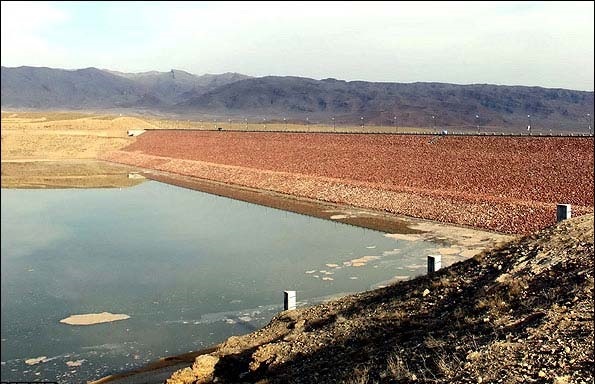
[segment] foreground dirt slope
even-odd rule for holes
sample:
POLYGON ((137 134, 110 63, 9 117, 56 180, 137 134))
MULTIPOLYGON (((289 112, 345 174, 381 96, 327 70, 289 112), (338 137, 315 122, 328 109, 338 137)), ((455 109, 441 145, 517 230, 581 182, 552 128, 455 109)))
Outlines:
POLYGON ((593 213, 593 138, 457 137, 370 134, 366 135, 214 132, 157 131, 144 133, 136 142, 122 150, 102 155, 106 160, 297 196, 457 224, 467 225, 508 233, 527 233, 554 223, 556 203, 571 203, 576 214, 593 213))
POLYGON ((230 338, 211 354, 199 356, 192 367, 177 372, 168 380, 169 384, 210 382, 313 383, 431 382, 436 383, 462 382, 469 383, 487 382, 528 383, 532 382, 569 383, 592 382, 594 373, 593 338, 594 249, 593 244, 593 214, 570 220, 433 274, 373 291, 346 297, 322 305, 279 313, 265 328, 248 335, 230 338))

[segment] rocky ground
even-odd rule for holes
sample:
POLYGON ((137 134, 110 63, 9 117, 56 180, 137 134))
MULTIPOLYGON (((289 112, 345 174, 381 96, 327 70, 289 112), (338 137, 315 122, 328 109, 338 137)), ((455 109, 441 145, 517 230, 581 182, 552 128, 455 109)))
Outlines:
POLYGON ((197 357, 193 367, 178 371, 168 380, 168 384, 213 382, 228 383, 402 383, 411 382, 444 383, 500 383, 592 383, 594 375, 594 300, 594 266, 593 215, 587 215, 564 222, 432 274, 377 290, 350 296, 319 305, 280 313, 264 328, 251 334, 230 338, 213 352, 197 357))
POLYGON ((103 159, 147 168, 328 202, 348 205, 461 225, 466 225, 507 233, 528 233, 554 223, 556 203, 572 203, 575 214, 593 213, 593 138, 551 137, 464 137, 370 134, 366 135, 271 133, 155 131, 143 134, 131 145, 121 150, 102 155, 103 159))
POLYGON ((268 170, 382 184, 385 190, 398 190, 402 187, 430 190, 436 189, 455 190, 472 195, 486 195, 545 202, 567 199, 567 203, 583 206, 593 202, 593 192, 589 185, 583 185, 582 181, 592 181, 593 138, 549 137, 471 137, 368 134, 323 134, 215 132, 153 131, 141 136, 126 149, 157 156, 268 170))

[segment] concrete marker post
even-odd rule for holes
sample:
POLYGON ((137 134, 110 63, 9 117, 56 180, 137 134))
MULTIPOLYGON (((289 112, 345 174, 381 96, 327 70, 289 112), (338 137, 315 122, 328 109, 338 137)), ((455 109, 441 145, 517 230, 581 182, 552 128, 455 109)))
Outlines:
POLYGON ((556 214, 557 218, 557 222, 572 218, 571 217, 571 205, 569 204, 558 204, 556 214))
POLYGON ((296 291, 284 291, 284 310, 292 310, 296 309, 296 291))
POLYGON ((441 255, 429 255, 427 258, 427 273, 429 274, 438 271, 441 267, 441 255))

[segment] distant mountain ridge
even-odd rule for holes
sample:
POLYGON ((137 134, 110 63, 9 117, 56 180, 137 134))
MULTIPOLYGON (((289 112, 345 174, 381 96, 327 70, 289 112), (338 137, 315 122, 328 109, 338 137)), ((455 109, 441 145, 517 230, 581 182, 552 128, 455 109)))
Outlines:
POLYGON ((1 68, 1 108, 106 110, 104 109, 124 109, 190 116, 202 115, 275 119, 310 120, 327 121, 334 117, 338 123, 365 124, 411 126, 476 126, 525 127, 529 124, 552 129, 578 129, 587 126, 586 114, 593 114, 594 92, 521 86, 504 86, 483 84, 461 85, 442 83, 387 83, 328 79, 320 80, 289 76, 252 77, 236 73, 196 75, 176 69, 166 72, 125 73, 94 68, 70 70, 35 67, 1 68))
POLYGON ((197 76, 183 71, 173 69, 168 72, 125 73, 94 68, 71 70, 31 67, 19 67, 15 68, 1 67, 1 87, 2 107, 50 109, 55 108, 91 109, 100 108, 166 108, 190 98, 235 81, 249 77, 244 75, 233 73, 197 76))
POLYGON ((139 73, 125 73, 113 71, 106 71, 111 73, 131 80, 136 82, 143 87, 144 91, 153 95, 162 100, 164 104, 173 105, 182 102, 191 97, 195 97, 221 86, 243 79, 249 78, 249 76, 236 73, 226 73, 217 75, 207 74, 199 76, 180 70, 173 69, 168 72, 160 72, 154 71, 139 73))

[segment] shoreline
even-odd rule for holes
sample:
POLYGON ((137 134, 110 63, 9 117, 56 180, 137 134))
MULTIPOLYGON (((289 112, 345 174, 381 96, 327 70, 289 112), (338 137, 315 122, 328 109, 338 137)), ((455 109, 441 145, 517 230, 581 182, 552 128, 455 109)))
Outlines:
POLYGON ((352 206, 287 194, 269 190, 265 190, 178 174, 162 171, 137 167, 137 171, 147 179, 171 185, 276 209, 354 226, 383 232, 387 234, 418 235, 422 236, 427 240, 440 240, 446 237, 448 241, 456 244, 466 239, 473 239, 472 233, 481 234, 485 239, 493 242, 492 246, 496 246, 504 241, 508 241, 520 236, 522 234, 511 234, 468 225, 456 224, 409 216, 390 212, 352 206), (465 232, 465 236, 458 237, 454 234, 458 231, 465 232), (485 235, 490 235, 488 240, 485 235))
MULTIPOLYGON (((455 230, 473 230, 483 233, 501 234, 494 232, 468 226, 463 226, 424 219, 413 218, 388 212, 378 211, 311 199, 268 190, 264 190, 182 175, 135 166, 135 171, 149 179, 181 187, 204 192, 292 212, 390 233, 417 234, 428 232, 421 229, 416 229, 416 225, 422 224, 453 228, 455 230), (339 217, 331 220, 332 216, 339 217)), ((192 365, 198 356, 211 354, 219 348, 221 343, 212 347, 198 351, 165 357, 134 370, 113 374, 88 383, 94 384, 113 383, 124 384, 162 382, 174 372, 192 365)), ((486 250, 496 248, 495 244, 486 250)), ((364 292, 372 292, 372 289, 364 292)), ((113 163, 103 160, 102 162, 113 163)))
MULTIPOLYGON (((386 287, 340 297, 324 303, 279 313, 265 326, 254 332, 232 337, 208 350, 178 356, 185 361, 177 365, 176 357, 165 358, 133 371, 109 376, 89 383, 143 384, 162 383, 162 375, 179 368, 169 378, 168 383, 210 382, 215 378, 222 378, 224 382, 250 381, 272 373, 272 382, 286 382, 287 377, 318 372, 321 359, 333 350, 362 364, 359 349, 347 349, 344 343, 332 344, 348 327, 350 340, 378 353, 389 353, 402 332, 407 350, 417 352, 425 348, 448 356, 462 354, 462 361, 485 366, 487 375, 493 374, 491 361, 495 358, 511 363, 482 345, 500 347, 503 340, 487 338, 479 340, 469 335, 469 327, 480 333, 487 326, 503 325, 506 332, 514 332, 516 336, 525 339, 525 343, 508 343, 509 348, 538 348, 544 330, 557 325, 560 317, 573 313, 554 305, 550 307, 541 305, 526 313, 518 301, 518 292, 509 290, 515 279, 542 280, 552 267, 548 263, 567 265, 563 262, 569 255, 564 251, 569 239, 584 247, 589 247, 585 242, 592 234, 593 215, 588 215, 509 242, 505 245, 436 273, 386 287), (491 302, 483 296, 496 289, 511 295, 505 303, 491 302), (459 333, 465 340, 457 342, 456 348, 434 349, 452 339, 451 331, 459 333), (459 284, 477 293, 464 300, 459 297, 459 284), (310 354, 295 354, 291 346, 300 350, 302 343, 312 343, 310 354), (430 325, 449 324, 444 331, 440 326, 428 338, 423 336, 430 325), (384 327, 393 331, 396 327, 404 329, 391 335, 397 340, 386 341, 384 327), (443 314, 446 309, 455 314, 445 320, 440 316, 428 316, 434 312, 443 314), (467 318, 452 310, 451 305, 470 311, 467 318), (536 329, 527 328, 530 338, 521 332, 528 326, 536 329), (479 313, 469 310, 479 306, 479 313), (372 342, 365 336, 371 332, 372 342), (545 326, 538 321, 546 318, 545 326), (529 252, 537 248, 544 252, 529 252), (472 359, 463 359, 471 353, 472 359), (479 359, 483 352, 487 358, 479 359), (197 357, 194 361, 190 361, 192 355, 197 357)), ((537 371, 513 364, 514 374, 537 376, 537 371)), ((591 269, 580 263, 569 263, 570 268, 583 269, 579 276, 591 269)), ((579 248, 572 256, 589 253, 588 248, 579 248)), ((410 355, 401 355, 403 359, 415 360, 415 352, 410 355)), ((566 349, 565 360, 576 347, 566 349)), ((338 371, 347 369, 328 364, 338 371)), ((573 270, 566 273, 574 276, 578 270, 573 270)), ((560 339, 545 337, 547 342, 560 339)), ((571 345, 571 341, 564 339, 564 345, 571 345)), ((470 370, 471 376, 481 371, 470 370)), ((557 289, 555 283, 547 289, 557 289)), ((423 372, 427 367, 415 367, 423 372)), ((332 369, 326 368, 327 377, 332 369)))
POLYGON ((87 384, 100 384, 118 382, 122 384, 133 382, 127 380, 134 378, 138 380, 143 378, 144 375, 150 375, 149 378, 155 379, 158 374, 158 377, 166 375, 165 379, 157 382, 162 382, 170 376, 176 370, 191 366, 198 356, 210 354, 217 350, 220 346, 220 343, 213 346, 200 350, 161 358, 158 360, 147 364, 140 368, 129 371, 109 375, 93 381, 88 381, 87 384))
MULTIPOLYGON (((388 234, 395 233, 406 235, 423 235, 435 240, 447 238, 456 244, 469 239, 469 233, 481 234, 485 241, 485 235, 490 234, 489 245, 485 247, 485 252, 494 249, 507 242, 517 238, 517 236, 489 231, 484 229, 404 216, 397 214, 333 203, 237 185, 150 169, 137 167, 137 171, 147 179, 189 189, 277 209, 383 232, 388 234), (346 212, 347 216, 331 220, 331 216, 339 215, 346 212), (460 236, 455 235, 458 231, 460 236)), ((220 348, 221 343, 202 350, 164 357, 135 370, 113 374, 88 383, 97 384, 111 383, 120 384, 161 383, 163 375, 168 374, 168 379, 175 371, 192 366, 197 356, 210 354, 220 348)), ((358 293, 333 296, 333 300, 351 296, 358 293)), ((448 265, 468 258, 451 259, 448 265)), ((376 289, 370 289, 359 293, 361 294, 371 292, 376 289)), ((390 285, 396 281, 384 282, 390 285)))
MULTIPOLYGON (((296 213, 313 217, 388 233, 396 233, 415 236, 420 235, 432 236, 434 239, 448 237, 454 232, 473 231, 482 235, 491 234, 497 237, 513 238, 510 236, 467 226, 461 226, 429 220, 409 217, 392 213, 317 200, 286 194, 268 190, 264 190, 177 174, 121 164, 103 160, 95 160, 99 165, 103 164, 132 170, 148 179, 176 186, 261 205, 272 208, 296 213), (445 233, 432 234, 432 230, 427 228, 442 228, 445 233)), ((209 348, 177 355, 163 357, 134 370, 112 374, 88 383, 98 384, 107 383, 130 383, 145 382, 148 378, 163 377, 169 377, 174 371, 191 366, 197 356, 211 353, 220 345, 216 345, 209 348)), ((346 294, 338 294, 334 299, 344 298, 346 294)), ((77 159, 68 162, 88 162, 77 159)), ((460 235, 459 240, 467 237, 460 235)), ((61 163, 60 159, 53 162, 61 163)), ((496 246, 495 241, 494 243, 490 249, 496 246)), ((448 239, 453 240, 454 236, 448 239)), ((374 289, 363 291, 368 292, 374 289)))

